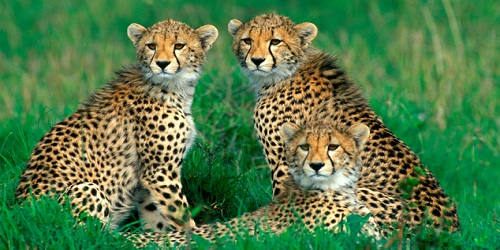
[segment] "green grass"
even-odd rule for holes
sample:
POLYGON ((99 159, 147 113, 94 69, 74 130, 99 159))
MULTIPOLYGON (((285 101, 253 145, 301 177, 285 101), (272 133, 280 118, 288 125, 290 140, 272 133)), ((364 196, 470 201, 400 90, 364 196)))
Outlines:
MULTIPOLYGON (((500 15, 500 1, 419 1, 415 0, 370 2, 362 1, 270 1, 189 1, 91 1, 84 3, 49 1, 12 1, 0 0, 0 9, 0 136, 0 248, 24 248, 28 245, 51 249, 134 248, 113 233, 99 231, 98 222, 90 220, 85 227, 75 227, 73 219, 53 201, 43 200, 22 207, 14 201, 14 190, 31 150, 37 141, 52 125, 71 113, 93 91, 114 77, 113 71, 135 61, 134 49, 126 34, 126 27, 133 21, 147 26, 167 18, 183 21, 194 27, 210 23, 219 29, 219 38, 209 53, 203 76, 197 88, 193 110, 200 136, 197 144, 189 155, 182 173, 190 203, 203 208, 195 220, 202 223, 231 218, 264 205, 270 200, 271 185, 267 166, 253 130, 252 117, 254 94, 247 81, 241 74, 231 50, 231 39, 226 29, 228 20, 235 18, 245 21, 260 13, 275 12, 289 16, 296 22, 310 21, 318 25, 319 35, 312 44, 318 48, 337 54, 349 74, 362 88, 372 106, 392 131, 410 146, 436 176, 447 193, 456 202, 463 227, 461 233, 434 238, 424 234, 415 236, 407 245, 414 247, 430 246, 464 248, 500 248, 500 195, 498 191, 500 148, 500 44, 498 22, 500 15)), ((314 233, 289 232, 279 236, 266 235, 258 240, 242 236, 237 243, 201 243, 200 248, 212 246, 230 249, 298 249, 353 248, 356 240, 358 248, 368 243, 347 235, 336 235, 320 230, 314 233)))

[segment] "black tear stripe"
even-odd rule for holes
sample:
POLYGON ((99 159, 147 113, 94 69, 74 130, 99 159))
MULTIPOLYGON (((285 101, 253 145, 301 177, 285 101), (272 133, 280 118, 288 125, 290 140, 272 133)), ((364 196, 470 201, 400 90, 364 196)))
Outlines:
POLYGON ((149 62, 148 66, 152 73, 153 73, 151 67, 151 65, 154 59, 156 54, 156 50, 154 50, 153 56, 151 58, 149 62))
POLYGON ((306 156, 303 161, 299 167, 302 168, 302 172, 305 176, 304 166, 305 168, 305 163, 308 157, 309 153, 309 150, 307 154, 306 155, 306 156))
POLYGON ((180 71, 181 66, 180 63, 180 62, 176 54, 175 46, 175 42, 173 48, 173 53, 177 63, 178 67, 178 70, 177 68, 176 72, 180 71))
MULTIPOLYGON (((248 65, 246 65, 246 62, 247 58, 249 55, 252 48, 252 45, 250 45, 250 48, 246 54, 244 58, 244 61, 243 66, 246 66, 248 69, 248 65)), ((241 49, 241 46, 240 47, 241 49)))
MULTIPOLYGON (((253 43, 252 43, 248 46, 250 46, 250 48, 246 54, 245 54, 244 58, 244 62, 242 66, 246 66, 248 69, 248 66, 246 65, 246 61, 249 55, 252 48, 253 43)), ((249 34, 252 33, 253 28, 254 27, 250 28, 249 33, 249 34)), ((241 50, 241 43, 240 41, 239 47, 241 50)))
MULTIPOLYGON (((273 69, 276 68, 276 58, 274 58, 274 55, 272 51, 271 50, 271 41, 269 41, 269 48, 268 46, 269 54, 270 54, 272 59, 273 59, 273 67, 272 67, 273 69)), ((274 36, 274 30, 271 30, 271 37, 275 37, 274 36)), ((273 38, 271 38, 272 41, 273 38)))
MULTIPOLYGON (((333 160, 328 152, 328 147, 327 149, 327 155, 332 167, 332 174, 331 172, 332 176, 336 171, 335 168, 335 164, 333 160)), ((328 140, 330 142, 332 141, 332 137, 333 136, 329 135, 328 140)), ((318 135, 318 141, 320 136, 321 135, 318 135)), ((340 145, 339 146, 340 148, 340 145)))
POLYGON ((179 36, 178 32, 174 32, 174 36, 175 40, 174 44, 172 48, 173 48, 173 53, 177 63, 178 67, 179 68, 175 71, 177 72, 179 71, 181 67, 179 59, 178 59, 176 54, 175 51, 175 44, 177 43, 178 39, 178 34, 179 36))
POLYGON ((332 167, 332 174, 331 172, 332 176, 336 171, 335 168, 335 164, 333 160, 329 154, 327 154, 332 167))

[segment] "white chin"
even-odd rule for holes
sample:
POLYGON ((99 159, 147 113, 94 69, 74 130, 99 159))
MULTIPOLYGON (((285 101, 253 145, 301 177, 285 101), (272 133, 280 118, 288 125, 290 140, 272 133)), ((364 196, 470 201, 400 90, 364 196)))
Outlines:
POLYGON ((251 73, 257 76, 261 77, 265 77, 271 74, 271 71, 270 71, 254 70, 252 71, 251 72, 251 73))
POLYGON ((158 73, 157 74, 153 74, 151 78, 152 81, 158 84, 167 83, 165 82, 175 81, 176 77, 177 79, 178 74, 159 73, 158 73))
POLYGON ((330 178, 326 176, 316 175, 312 175, 314 176, 309 176, 310 179, 315 182, 321 182, 326 181, 330 178))
POLYGON ((175 74, 171 74, 162 72, 160 73, 158 73, 154 74, 155 79, 156 78, 163 79, 171 79, 175 77, 175 74))

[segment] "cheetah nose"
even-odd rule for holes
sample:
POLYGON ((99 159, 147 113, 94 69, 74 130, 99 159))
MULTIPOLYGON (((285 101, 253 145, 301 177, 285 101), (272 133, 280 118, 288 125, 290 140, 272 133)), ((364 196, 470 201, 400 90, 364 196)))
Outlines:
POLYGON ((318 171, 325 165, 323 162, 311 162, 309 165, 311 168, 317 172, 318 171))
POLYGON ((257 66, 259 66, 261 63, 265 61, 265 59, 263 58, 251 58, 251 61, 257 66))
POLYGON ((169 61, 156 61, 156 63, 162 70, 166 68, 170 63, 169 61))

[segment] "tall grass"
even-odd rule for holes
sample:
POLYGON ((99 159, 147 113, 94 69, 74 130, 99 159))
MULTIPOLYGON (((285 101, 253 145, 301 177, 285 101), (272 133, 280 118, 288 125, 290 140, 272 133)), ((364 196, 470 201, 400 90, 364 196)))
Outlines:
MULTIPOLYGON (((497 162, 500 156, 500 65, 498 20, 500 15, 500 3, 496 1, 433 1, 415 0, 368 2, 364 1, 236 1, 231 3, 224 1, 117 1, 59 2, 22 0, 14 1, 1 0, 0 5, 0 94, 0 231, 0 248, 23 248, 28 245, 43 248, 113 248, 123 244, 124 240, 111 233, 99 231, 92 221, 85 227, 74 227, 70 216, 52 201, 44 200, 21 206, 14 201, 14 190, 33 145, 53 124, 74 111, 80 102, 113 77, 113 71, 134 62, 134 49, 126 34, 127 25, 134 22, 147 26, 167 18, 183 21, 194 27, 209 23, 218 27, 220 36, 209 53, 203 76, 197 87, 193 111, 200 135, 183 168, 183 180, 191 204, 203 208, 195 219, 200 223, 231 218, 264 205, 270 200, 269 172, 259 145, 253 132, 252 117, 254 94, 246 79, 240 73, 231 50, 231 39, 226 30, 228 20, 235 18, 245 21, 260 13, 274 12, 286 15, 296 22, 311 21, 319 27, 319 34, 312 45, 336 54, 350 75, 362 88, 373 107, 392 131, 410 146, 436 176, 447 193, 456 201, 463 228, 461 233, 442 238, 434 245, 467 248, 500 248, 499 211, 500 195, 497 191, 500 174, 497 162)), ((266 236, 258 240, 241 237, 237 243, 215 246, 229 248, 302 248, 352 247, 353 237, 334 236, 320 230, 314 234, 301 233, 299 237, 289 232, 281 236, 266 236)), ((409 245, 430 244, 423 236, 414 239, 409 245)))

